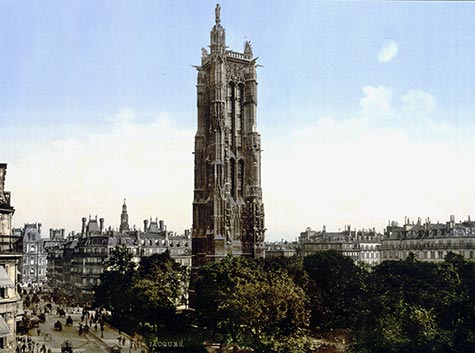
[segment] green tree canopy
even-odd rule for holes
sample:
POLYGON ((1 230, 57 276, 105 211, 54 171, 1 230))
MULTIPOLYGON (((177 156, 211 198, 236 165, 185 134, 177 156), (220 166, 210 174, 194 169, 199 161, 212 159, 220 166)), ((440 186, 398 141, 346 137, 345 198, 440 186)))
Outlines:
POLYGON ((142 322, 147 322, 153 325, 161 325, 166 324, 176 311, 176 307, 182 297, 187 278, 184 277, 184 273, 181 267, 175 260, 171 258, 168 250, 163 254, 155 254, 149 257, 142 257, 136 278, 132 286, 132 291, 135 298, 134 307, 134 316, 141 318, 142 322))
POLYGON ((366 272, 354 264, 351 258, 344 256, 339 252, 331 250, 316 253, 305 257, 303 262, 304 268, 310 280, 308 291, 308 295, 310 299, 312 312, 312 327, 319 327, 324 329, 339 328, 346 328, 352 325, 358 311, 358 306, 364 287, 366 272))
POLYGON ((106 270, 101 274, 100 281, 100 285, 95 288, 95 305, 106 308, 111 311, 114 324, 121 328, 126 329, 130 327, 134 327, 137 323, 132 313, 132 309, 134 300, 131 283, 133 283, 136 269, 136 265, 133 261, 132 254, 129 253, 125 245, 119 246, 118 244, 112 251, 111 256, 106 262, 106 270))
POLYGON ((261 352, 274 351, 277 342, 286 340, 291 341, 288 337, 297 337, 301 330, 308 326, 309 316, 305 292, 293 282, 286 271, 266 271, 263 262, 244 257, 236 258, 229 257, 220 262, 206 266, 200 270, 198 279, 195 287, 196 307, 199 317, 201 326, 214 334, 215 338, 223 342, 233 342, 243 346, 250 347, 261 352))
POLYGON ((364 352, 414 353, 421 352, 467 352, 474 351, 473 326, 470 322, 473 317, 473 301, 468 294, 461 271, 466 268, 463 258, 451 255, 444 263, 419 262, 412 258, 402 261, 386 261, 375 268, 368 278, 366 294, 360 306, 359 319, 353 330, 355 341, 354 350, 364 352))

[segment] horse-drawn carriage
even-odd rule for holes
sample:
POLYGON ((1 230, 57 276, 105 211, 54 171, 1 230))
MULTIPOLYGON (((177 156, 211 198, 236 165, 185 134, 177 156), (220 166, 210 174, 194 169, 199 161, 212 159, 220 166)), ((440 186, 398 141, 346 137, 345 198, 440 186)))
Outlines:
POLYGON ((73 346, 71 342, 72 341, 67 340, 63 342, 61 346, 61 353, 73 353, 73 346))
POLYGON ((113 345, 110 349, 110 352, 113 353, 121 353, 121 347, 118 345, 117 344, 113 345))
POLYGON ((54 327, 53 327, 55 331, 62 331, 62 324, 59 320, 54 323, 54 327))

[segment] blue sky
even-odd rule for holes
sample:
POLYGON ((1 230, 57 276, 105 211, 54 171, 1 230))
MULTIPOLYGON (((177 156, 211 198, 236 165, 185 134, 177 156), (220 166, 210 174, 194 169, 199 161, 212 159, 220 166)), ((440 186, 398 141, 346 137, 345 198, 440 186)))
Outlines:
MULTIPOLYGON (((475 188, 470 177, 474 171, 475 71, 475 4, 470 2, 407 2, 221 1, 221 16, 229 48, 241 51, 245 40, 250 40, 260 64, 258 122, 263 141, 263 185, 268 239, 294 238, 307 227, 339 229, 346 224, 382 230, 388 219, 403 220, 405 216, 446 220, 451 213, 463 219, 474 210, 475 188)), ((156 216, 165 219, 170 228, 180 232, 191 225, 193 135, 196 124, 195 70, 189 65, 199 64, 201 47, 207 47, 214 18, 215 1, 0 1, 0 91, 1 161, 9 164, 7 187, 13 192, 16 209, 14 225, 42 220, 46 227, 64 227, 68 230, 79 229, 81 217, 88 214, 104 216, 109 225, 117 228, 122 198, 128 199, 131 220, 139 227, 143 219, 156 216)))

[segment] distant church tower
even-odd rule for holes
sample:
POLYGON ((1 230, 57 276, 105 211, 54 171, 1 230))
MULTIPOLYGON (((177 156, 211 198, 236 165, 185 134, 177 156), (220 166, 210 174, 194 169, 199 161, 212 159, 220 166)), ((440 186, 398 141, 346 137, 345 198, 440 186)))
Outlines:
POLYGON ((127 210, 126 199, 124 199, 124 202, 122 207, 121 220, 120 225, 119 232, 124 233, 129 231, 128 216, 127 210))
POLYGON ((197 67, 198 72, 197 87, 197 101, 198 119, 195 143, 193 222, 192 239, 193 265, 195 269, 207 263, 221 260, 229 254, 239 256, 264 257, 264 208, 262 200, 261 177, 261 139, 257 129, 256 113, 257 103, 256 58, 254 58, 250 42, 246 41, 243 53, 228 50, 225 41, 225 31, 220 22, 220 6, 216 5, 215 22, 210 34, 210 54, 206 49, 202 48, 201 66, 197 67))

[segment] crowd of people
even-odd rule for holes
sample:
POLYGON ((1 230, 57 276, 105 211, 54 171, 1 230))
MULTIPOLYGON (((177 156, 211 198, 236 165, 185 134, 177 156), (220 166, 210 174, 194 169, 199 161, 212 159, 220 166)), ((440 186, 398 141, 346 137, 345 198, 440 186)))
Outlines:
POLYGON ((16 353, 28 353, 33 352, 46 353, 50 353, 52 352, 51 347, 48 347, 43 343, 40 348, 40 342, 34 340, 30 335, 25 335, 27 336, 21 336, 17 337, 17 342, 16 353))
MULTIPOLYGON (((78 329, 78 336, 84 335, 94 330, 94 334, 101 338, 104 338, 104 327, 110 313, 102 308, 91 308, 77 306, 76 303, 72 302, 65 297, 53 298, 55 296, 38 288, 33 290, 24 291, 22 297, 26 297, 35 298, 35 300, 27 300, 28 304, 25 307, 25 316, 32 318, 39 317, 40 313, 45 319, 47 314, 54 313, 59 317, 53 324, 52 329, 56 331, 62 331, 64 326, 76 326, 78 329)), ((42 333, 39 325, 30 326, 25 329, 24 335, 17 337, 17 344, 16 353, 52 353, 52 348, 47 346, 52 339, 50 332, 44 333, 44 337, 40 338, 42 333), (36 335, 32 335, 33 329, 36 335)), ((117 348, 122 348, 129 343, 129 351, 140 349, 144 353, 146 348, 143 344, 143 338, 137 334, 129 338, 119 330, 118 344, 117 348)), ((46 320, 40 320, 41 323, 46 320)))

